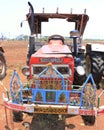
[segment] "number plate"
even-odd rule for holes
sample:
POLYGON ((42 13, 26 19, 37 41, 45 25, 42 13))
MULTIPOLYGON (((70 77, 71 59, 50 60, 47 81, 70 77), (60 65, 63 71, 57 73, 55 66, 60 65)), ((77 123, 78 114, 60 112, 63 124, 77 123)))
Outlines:
POLYGON ((34 113, 41 113, 54 114, 67 114, 67 108, 61 108, 47 107, 48 108, 44 107, 35 107, 34 109, 34 113))

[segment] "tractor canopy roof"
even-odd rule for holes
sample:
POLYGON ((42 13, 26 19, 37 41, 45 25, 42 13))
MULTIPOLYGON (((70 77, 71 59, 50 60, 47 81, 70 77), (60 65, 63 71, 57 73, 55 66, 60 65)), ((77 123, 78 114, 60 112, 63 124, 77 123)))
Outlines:
POLYGON ((55 18, 62 19, 66 19, 67 22, 73 22, 75 23, 75 27, 74 29, 79 31, 80 36, 82 36, 84 32, 88 19, 89 21, 89 17, 86 13, 86 9, 83 14, 77 14, 69 13, 71 14, 58 13, 58 11, 55 12, 57 13, 44 13, 44 9, 42 13, 34 13, 34 11, 33 7, 29 2, 30 6, 30 10, 32 11, 28 11, 30 12, 26 15, 30 28, 31 32, 34 34, 41 34, 41 23, 44 22, 49 22, 50 17, 52 19, 57 19, 55 18))

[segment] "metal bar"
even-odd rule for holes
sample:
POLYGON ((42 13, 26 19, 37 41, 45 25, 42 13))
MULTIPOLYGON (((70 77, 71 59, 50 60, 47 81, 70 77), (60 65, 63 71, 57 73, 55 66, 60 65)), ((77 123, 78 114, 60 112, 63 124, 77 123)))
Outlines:
POLYGON ((97 105, 98 109, 100 105, 100 97, 103 95, 104 91, 104 90, 99 94, 98 99, 97 105))
POLYGON ((22 101, 22 96, 23 98, 22 92, 23 86, 19 76, 17 72, 16 71, 15 69, 13 74, 12 77, 12 78, 10 82, 10 93, 12 97, 13 101, 14 100, 14 96, 12 92, 12 84, 15 77, 15 75, 17 79, 20 86, 20 101, 22 101))
POLYGON ((6 118, 6 122, 7 128, 9 126, 8 123, 7 112, 7 108, 5 106, 5 118, 6 116, 5 120, 6 118))

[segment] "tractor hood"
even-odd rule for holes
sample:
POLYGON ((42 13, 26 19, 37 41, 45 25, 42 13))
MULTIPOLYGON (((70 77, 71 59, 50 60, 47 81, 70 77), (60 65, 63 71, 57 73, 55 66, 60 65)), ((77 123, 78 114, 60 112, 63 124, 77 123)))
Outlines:
POLYGON ((57 41, 51 40, 49 44, 47 45, 42 46, 37 52, 32 55, 32 57, 72 57, 71 51, 70 50, 68 46, 66 45, 61 44, 61 42, 62 41, 58 40, 57 41))

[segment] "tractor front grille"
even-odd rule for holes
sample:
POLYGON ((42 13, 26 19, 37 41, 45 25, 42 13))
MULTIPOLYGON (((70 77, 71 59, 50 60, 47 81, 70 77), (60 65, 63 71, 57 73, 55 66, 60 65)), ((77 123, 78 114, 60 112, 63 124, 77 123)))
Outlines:
POLYGON ((35 81, 35 88, 43 89, 47 89, 58 90, 63 90, 61 89, 67 90, 69 82, 68 79, 63 81, 62 80, 61 78, 40 78, 36 80, 35 81))

